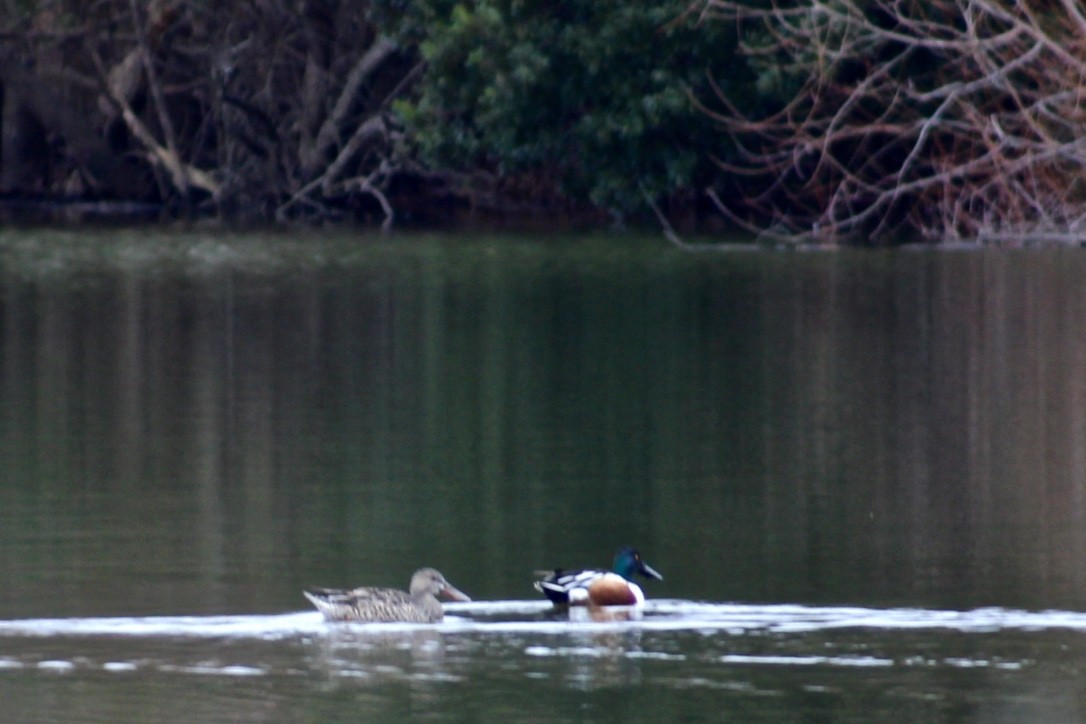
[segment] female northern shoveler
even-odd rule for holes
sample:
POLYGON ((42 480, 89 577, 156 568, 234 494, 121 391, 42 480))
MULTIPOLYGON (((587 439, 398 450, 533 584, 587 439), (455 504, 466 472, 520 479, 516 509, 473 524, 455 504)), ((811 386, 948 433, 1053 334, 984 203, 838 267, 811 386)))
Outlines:
POLYGON ((412 575, 409 593, 395 589, 362 587, 351 590, 321 589, 310 589, 302 592, 329 621, 388 622, 433 623, 443 620, 443 608, 437 597, 455 601, 470 601, 469 597, 448 583, 441 573, 431 568, 421 568, 412 575))
POLYGON ((663 580, 663 576, 649 566, 634 547, 624 546, 617 551, 612 572, 594 569, 541 571, 536 573, 543 578, 535 582, 534 586, 556 605, 574 605, 593 604, 599 606, 640 604, 644 602, 644 595, 640 587, 631 581, 635 572, 646 578, 663 580))

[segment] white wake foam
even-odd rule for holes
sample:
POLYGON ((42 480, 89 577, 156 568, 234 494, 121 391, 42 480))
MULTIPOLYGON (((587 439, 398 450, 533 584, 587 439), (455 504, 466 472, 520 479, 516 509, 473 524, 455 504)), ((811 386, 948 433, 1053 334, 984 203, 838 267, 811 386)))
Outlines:
POLYGON ((487 601, 446 605, 446 621, 435 625, 403 624, 328 624, 314 611, 268 615, 60 618, 0 620, 0 637, 116 636, 139 637, 209 637, 275 640, 294 637, 319 636, 346 630, 408 631, 423 628, 448 633, 521 633, 558 634, 576 630, 611 630, 625 628, 651 631, 692 631, 734 633, 757 631, 794 633, 853 628, 874 630, 941 629, 978 633, 1012 630, 1030 631, 1051 629, 1086 630, 1086 613, 1056 610, 1035 612, 1001 608, 985 608, 962 611, 905 608, 883 609, 835 606, 819 607, 794 604, 758 605, 704 603, 678 600, 653 600, 631 621, 597 621, 581 616, 570 617, 552 613, 546 601, 487 601))

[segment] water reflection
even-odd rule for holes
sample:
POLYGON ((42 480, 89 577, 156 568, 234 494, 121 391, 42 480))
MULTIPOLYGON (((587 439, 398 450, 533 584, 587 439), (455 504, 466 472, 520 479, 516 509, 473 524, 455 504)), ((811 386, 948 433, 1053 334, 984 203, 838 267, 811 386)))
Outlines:
MULTIPOLYGON (((1020 702, 1075 678, 1070 666, 1086 652, 1086 613, 981 609, 969 611, 715 604, 673 600, 650 602, 640 620, 624 622, 541 618, 539 601, 458 603, 442 625, 327 624, 314 611, 272 616, 0 620, 0 683, 25 706, 30 689, 56 687, 86 696, 89 688, 108 685, 109 695, 137 710, 155 703, 132 700, 133 681, 149 684, 161 695, 191 697, 194 686, 214 692, 199 704, 217 719, 248 701, 275 708, 324 698, 354 705, 354 714, 396 710, 404 715, 429 716, 456 711, 454 702, 495 712, 525 712, 533 699, 541 699, 570 717, 580 705, 604 706, 616 692, 637 702, 633 711, 659 716, 712 712, 712 699, 764 712, 766 694, 791 704, 772 713, 826 706, 840 716, 865 715, 873 700, 881 717, 896 711, 915 719, 933 702, 984 701, 1011 690, 1020 702)), ((1040 699, 1026 707, 1035 716, 1054 710, 1040 699)), ((1062 707, 1074 703, 1066 697, 1050 700, 1062 707)))
MULTIPOLYGON (((659 695, 683 687, 708 692, 693 713, 718 712, 716 697, 770 691, 807 713, 864 711, 853 679, 825 670, 873 657, 896 662, 862 674, 867 694, 902 687, 906 698, 933 688, 950 703, 999 692, 1014 671, 977 662, 1018 662, 1040 690, 1078 675, 1058 646, 1024 626, 1003 639, 1001 610, 1066 619, 1086 603, 1086 335, 1085 254, 1069 251, 962 254, 900 252, 692 257, 655 245, 474 240, 392 241, 116 234, 50 237, 0 230, 0 420, 0 620, 70 617, 255 616, 300 610, 305 586, 403 581, 420 565, 436 566, 475 597, 505 600, 533 596, 531 571, 541 561, 604 561, 621 541, 638 541, 667 574, 641 620, 608 622, 556 620, 543 609, 454 614, 440 629, 442 648, 333 645, 305 627, 263 644, 314 636, 298 649, 220 662, 344 685, 335 668, 366 674, 368 697, 397 679, 494 683, 493 715, 538 680, 564 717, 575 719, 614 686, 642 685, 627 705, 665 717, 686 714, 683 697, 659 695), (797 617, 738 607, 700 639, 662 599, 779 603, 800 606, 797 617), (855 642, 827 652, 825 631, 857 625, 847 610, 813 604, 847 604, 861 620, 873 611, 943 611, 946 625, 901 614, 875 616, 894 644, 855 642), (979 635, 995 621, 994 638, 974 648, 955 637, 979 635), (950 670, 965 694, 931 683, 950 670)), ((0 652, 25 675, 41 661, 79 662, 35 649, 24 657, 0 652)), ((1069 648, 1078 651, 1078 623, 1072 623, 1069 648)), ((915 706, 920 718, 946 713, 915 706)))
POLYGON ((447 661, 444 634, 434 630, 419 630, 388 632, 370 632, 355 626, 331 625, 327 635, 310 640, 307 645, 306 667, 323 678, 325 691, 363 687, 367 689, 393 687, 400 697, 406 696, 410 710, 420 712, 441 710, 443 687, 462 678, 447 661))
POLYGON ((566 610, 569 620, 575 622, 582 622, 589 621, 597 623, 634 621, 643 619, 644 609, 640 606, 612 606, 608 607, 586 606, 571 606, 566 610))
POLYGON ((640 650, 641 631, 613 629, 579 632, 572 630, 561 646, 534 645, 524 649, 527 655, 535 657, 551 657, 560 662, 560 678, 574 689, 585 691, 613 687, 630 687, 639 685, 642 678, 640 660, 636 655, 640 650))
POLYGON ((580 560, 608 555, 618 540, 641 540, 671 573, 660 593, 710 599, 851 601, 1072 607, 1086 601, 1086 460, 1080 443, 1086 426, 1086 338, 1073 322, 1086 313, 1075 270, 1086 265, 1081 255, 906 254, 664 258, 657 252, 604 256, 589 248, 558 253, 523 245, 479 253, 442 246, 354 249, 333 263, 305 258, 279 263, 196 237, 196 253, 132 254, 123 241, 101 242, 106 253, 66 266, 6 266, 2 289, 0 450, 10 465, 1 494, 6 574, 24 584, 25 613, 266 610, 294 605, 297 590, 316 581, 400 580, 418 565, 437 565, 474 594, 503 598, 528 590, 530 566, 541 560, 580 560))

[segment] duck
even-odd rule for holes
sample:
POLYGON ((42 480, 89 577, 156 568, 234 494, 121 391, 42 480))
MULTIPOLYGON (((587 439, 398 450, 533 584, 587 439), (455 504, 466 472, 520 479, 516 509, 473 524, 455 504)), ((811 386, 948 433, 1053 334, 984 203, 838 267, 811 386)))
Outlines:
POLYGON ((663 576, 646 563, 638 550, 630 546, 622 546, 617 550, 612 571, 592 569, 537 571, 536 575, 541 577, 533 586, 557 606, 576 605, 611 606, 630 606, 643 604, 645 599, 642 589, 631 580, 636 573, 648 579, 663 580, 663 576))
POLYGON ((419 569, 412 575, 409 591, 387 588, 362 587, 349 590, 318 588, 307 589, 302 592, 323 615, 327 621, 344 622, 382 622, 437 623, 443 621, 444 611, 438 597, 453 601, 471 601, 470 597, 451 585, 439 571, 429 567, 419 569))

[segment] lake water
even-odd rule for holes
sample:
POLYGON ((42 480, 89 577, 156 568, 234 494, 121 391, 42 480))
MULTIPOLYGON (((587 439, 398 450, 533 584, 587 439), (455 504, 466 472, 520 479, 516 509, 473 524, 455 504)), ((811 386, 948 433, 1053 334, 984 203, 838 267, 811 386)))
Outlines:
POLYGON ((371 721, 388 720, 1075 721, 1086 715, 1086 250, 887 251, 683 253, 654 239, 408 237, 0 230, 0 721, 371 721), (561 565, 607 566, 621 543, 634 543, 666 580, 644 584, 650 603, 631 621, 605 621, 554 613, 532 588, 533 570, 561 565), (413 569, 434 565, 475 601, 448 606, 442 625, 325 625, 300 594, 304 586, 406 585, 413 569))

